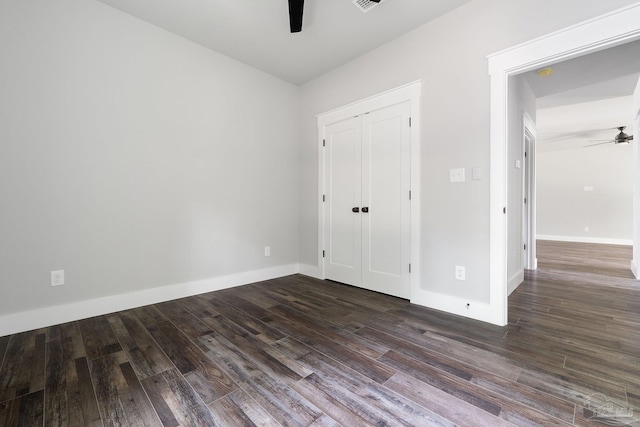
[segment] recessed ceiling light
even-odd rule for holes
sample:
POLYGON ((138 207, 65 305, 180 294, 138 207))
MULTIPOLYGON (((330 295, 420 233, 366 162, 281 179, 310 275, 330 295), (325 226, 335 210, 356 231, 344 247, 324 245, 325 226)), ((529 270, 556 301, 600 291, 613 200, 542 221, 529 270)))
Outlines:
POLYGON ((553 69, 551 68, 544 68, 537 71, 537 75, 540 77, 546 77, 550 76, 553 72, 553 69))

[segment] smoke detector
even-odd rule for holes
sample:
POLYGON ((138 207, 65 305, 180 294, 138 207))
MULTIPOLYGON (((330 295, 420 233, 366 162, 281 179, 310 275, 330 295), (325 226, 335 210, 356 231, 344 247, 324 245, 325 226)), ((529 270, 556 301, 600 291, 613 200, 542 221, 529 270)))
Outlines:
POLYGON ((381 0, 377 2, 369 0, 352 0, 353 4, 357 7, 364 13, 366 13, 377 6, 381 3, 385 2, 387 0, 381 0))

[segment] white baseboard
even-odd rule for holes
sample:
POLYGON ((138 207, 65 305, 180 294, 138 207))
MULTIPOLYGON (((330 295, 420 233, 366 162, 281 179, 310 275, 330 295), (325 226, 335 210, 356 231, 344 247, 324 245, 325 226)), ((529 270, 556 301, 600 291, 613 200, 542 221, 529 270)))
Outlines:
POLYGON ((524 280, 524 270, 521 270, 517 272, 508 280, 507 295, 510 295, 524 280))
POLYGON ((630 246, 633 245, 633 240, 629 239, 622 239, 600 238, 595 237, 573 236, 542 235, 537 235, 535 239, 542 240, 558 241, 567 242, 588 243, 605 244, 622 245, 626 245, 630 246))
POLYGON ((262 281, 299 273, 300 267, 297 263, 258 270, 165 286, 138 291, 60 305, 0 316, 0 336, 8 335, 54 325, 157 303, 262 281))
POLYGON ((633 274, 636 279, 640 279, 639 275, 638 266, 635 261, 636 260, 632 260, 631 263, 630 267, 633 274))
POLYGON ((496 319, 489 304, 438 293, 422 290, 418 290, 412 289, 411 303, 453 314, 501 326, 503 326, 498 318, 496 319))
POLYGON ((323 280, 322 273, 320 267, 306 264, 299 264, 299 273, 308 276, 318 279, 323 280))

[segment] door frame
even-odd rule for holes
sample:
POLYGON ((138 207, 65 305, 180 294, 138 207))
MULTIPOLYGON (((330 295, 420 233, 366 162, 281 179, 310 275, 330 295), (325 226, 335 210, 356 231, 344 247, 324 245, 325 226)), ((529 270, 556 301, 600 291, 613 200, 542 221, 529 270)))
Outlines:
MULTIPOLYGON (((507 221, 506 214, 507 188, 509 184, 507 180, 507 131, 509 127, 508 114, 509 77, 559 62, 640 39, 640 2, 629 6, 488 56, 488 66, 491 86, 490 93, 490 244, 489 248, 490 260, 489 282, 490 294, 490 322, 499 325, 506 325, 508 321, 507 268, 507 221)), ((634 240, 634 247, 640 243, 634 240)))
POLYGON ((323 200, 325 193, 325 167, 326 163, 325 154, 323 149, 324 131, 324 126, 355 116, 404 102, 410 102, 411 129, 410 176, 411 199, 410 218, 410 254, 411 272, 410 276, 411 288, 410 294, 412 298, 416 294, 415 290, 419 287, 420 269, 420 139, 420 103, 422 80, 418 80, 407 84, 317 115, 318 137, 318 194, 319 198, 318 209, 318 262, 320 279, 326 279, 323 252, 325 248, 325 227, 326 221, 325 204, 323 200))

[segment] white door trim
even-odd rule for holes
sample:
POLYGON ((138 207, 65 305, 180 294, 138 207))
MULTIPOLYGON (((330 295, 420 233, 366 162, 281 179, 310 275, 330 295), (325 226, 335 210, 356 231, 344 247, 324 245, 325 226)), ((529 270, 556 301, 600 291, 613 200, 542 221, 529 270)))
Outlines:
POLYGON ((420 158, 420 101, 422 81, 419 80, 321 114, 317 115, 318 129, 318 192, 319 196, 318 217, 318 254, 319 278, 326 279, 325 274, 323 252, 325 245, 324 239, 325 233, 325 213, 323 197, 326 193, 324 186, 325 182, 325 161, 323 147, 323 130, 326 125, 351 117, 407 101, 411 104, 411 196, 411 218, 410 222, 411 234, 410 242, 411 248, 411 295, 415 295, 415 290, 419 288, 420 268, 420 158))
POLYGON ((508 77, 551 64, 640 39, 640 2, 632 5, 539 38, 489 56, 488 61, 491 85, 490 152, 490 269, 489 276, 490 298, 490 322, 499 325, 507 325, 507 220, 503 210, 506 206, 507 194, 507 158, 506 154, 508 119, 508 77))

